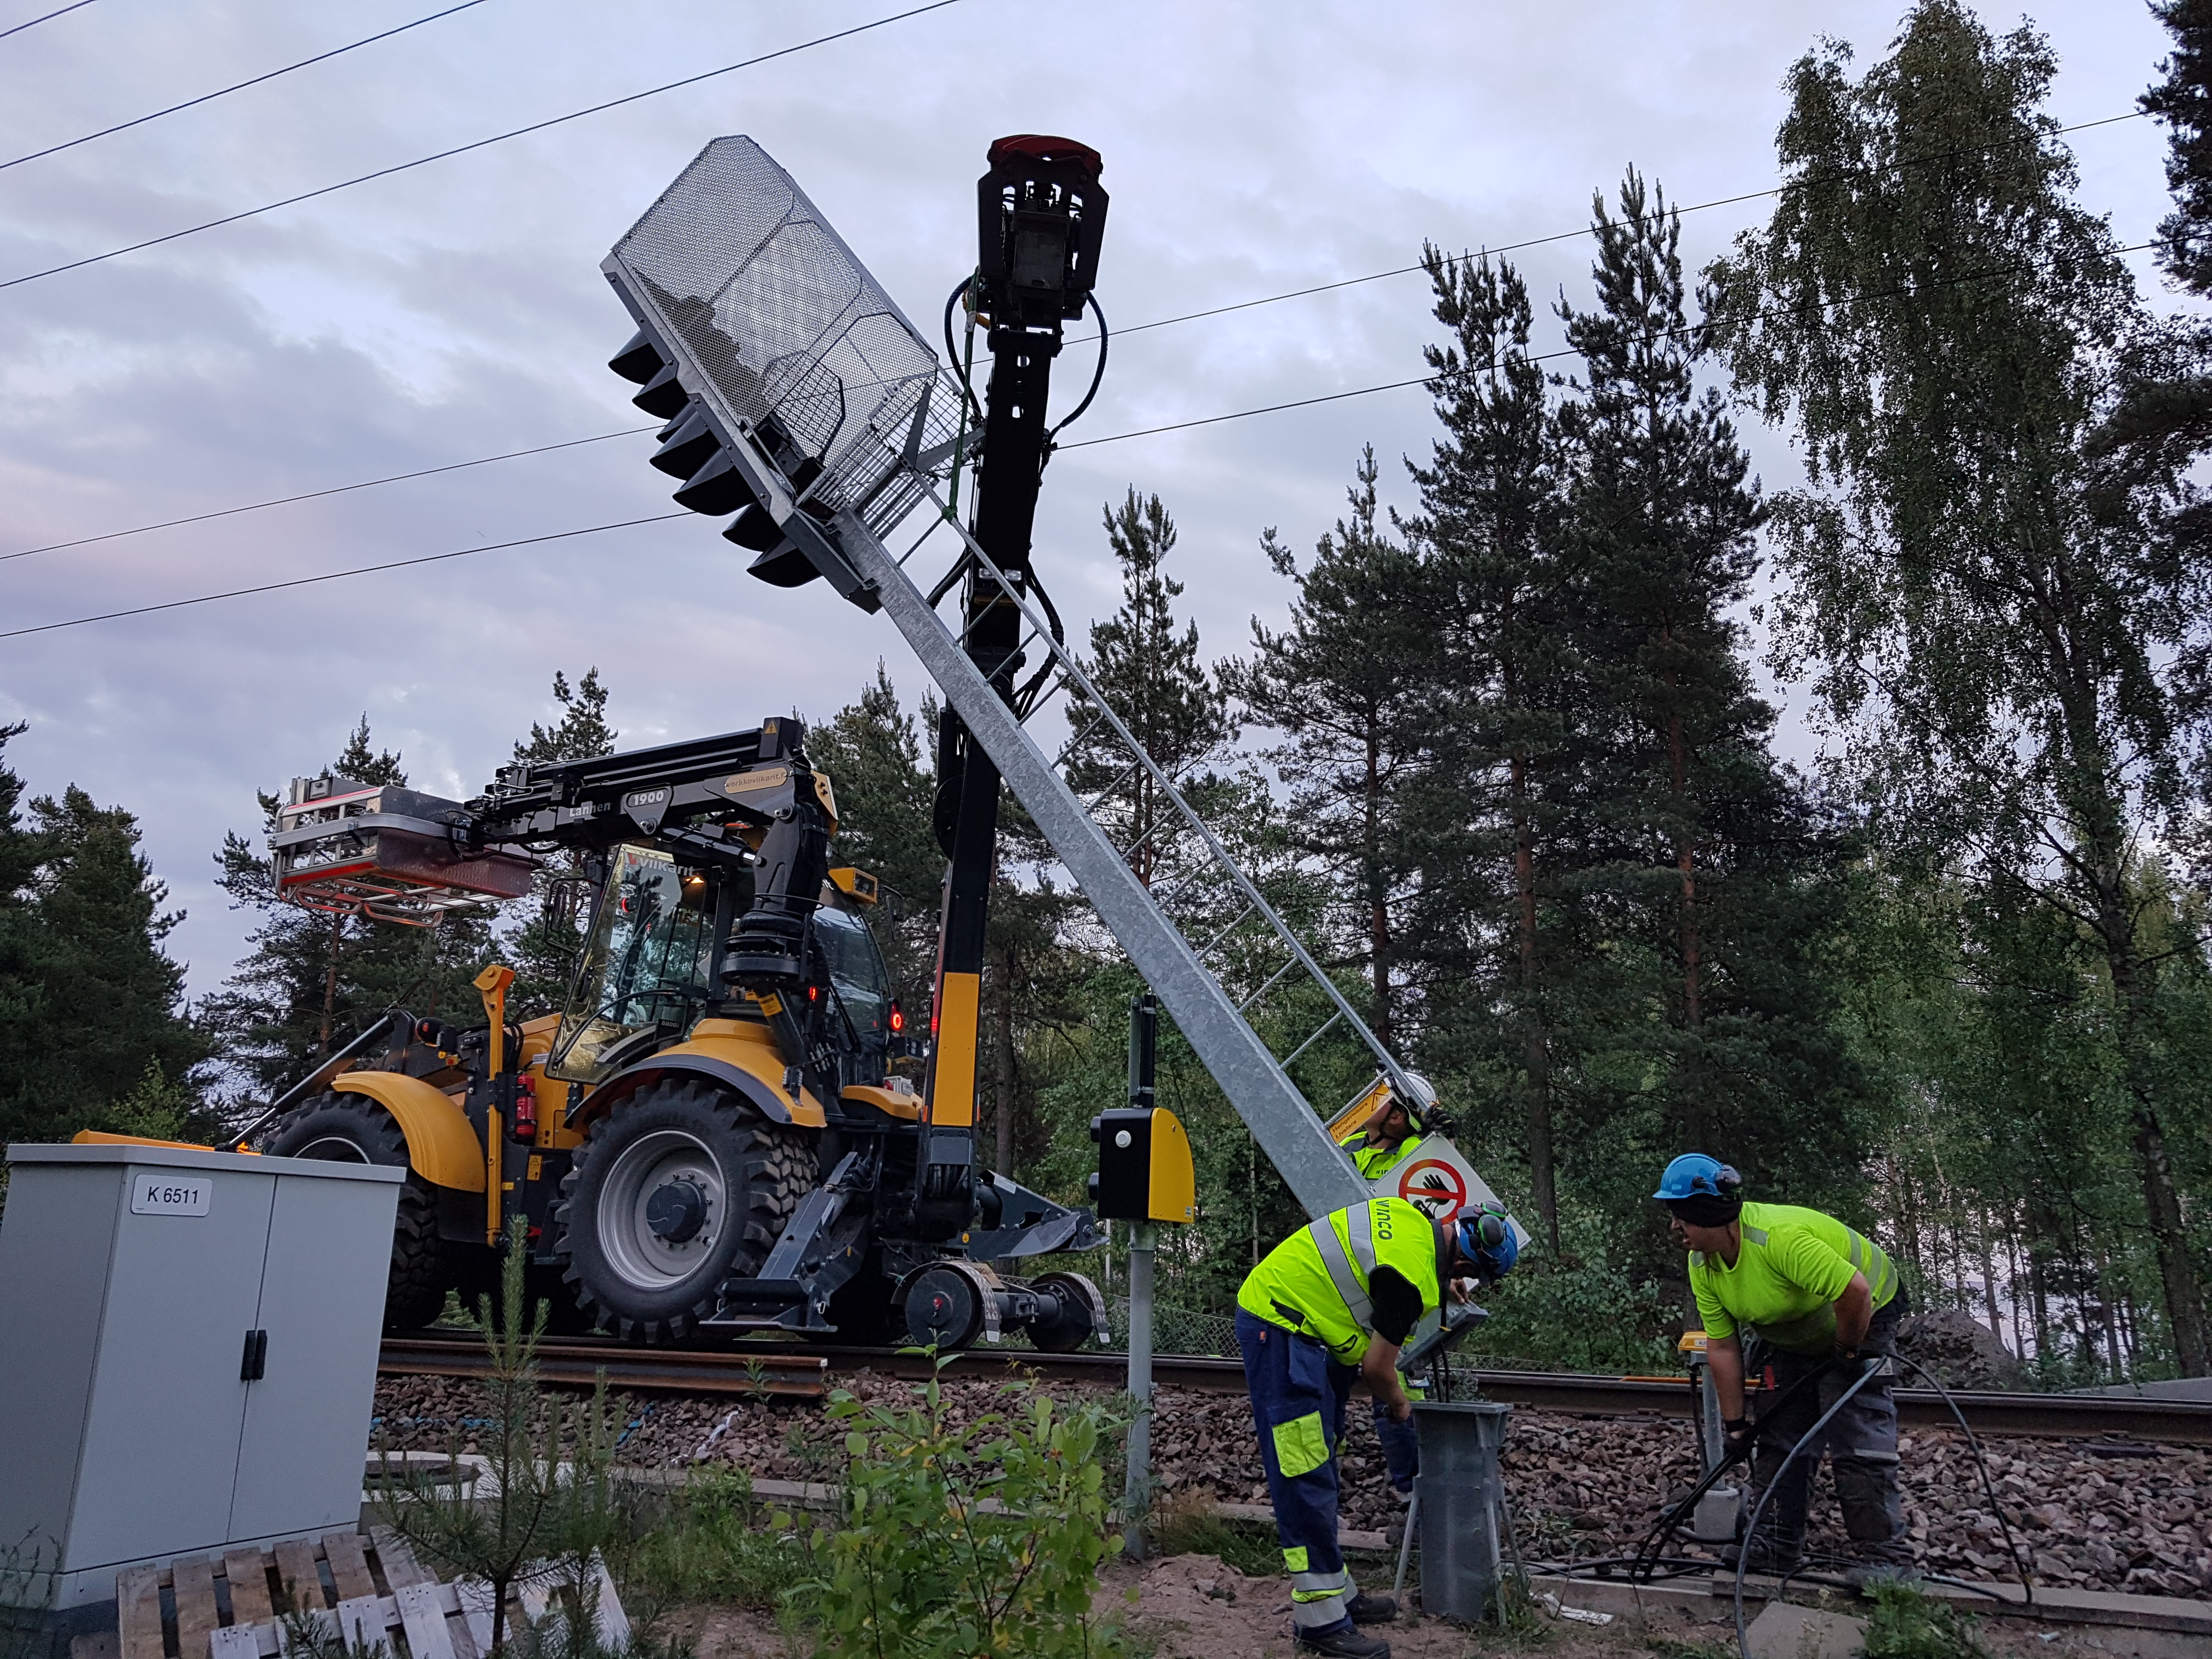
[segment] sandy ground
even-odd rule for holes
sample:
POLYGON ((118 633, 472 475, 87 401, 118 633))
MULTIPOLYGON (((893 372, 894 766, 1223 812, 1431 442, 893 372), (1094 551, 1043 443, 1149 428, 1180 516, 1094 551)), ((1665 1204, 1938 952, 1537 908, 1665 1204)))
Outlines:
MULTIPOLYGON (((1292 1659, 1287 1584, 1282 1578, 1250 1578, 1209 1555, 1181 1555, 1140 1565, 1117 1561, 1105 1573, 1099 1598, 1101 1611, 1124 1613, 1131 1621, 1134 1650, 1158 1659, 1292 1659), (1133 1607, 1126 1598, 1132 1586, 1139 1595, 1133 1607)), ((1646 1620, 1624 1617, 1602 1628, 1547 1620, 1531 1633, 1469 1629, 1410 1613, 1374 1632, 1390 1641, 1395 1659, 1474 1659, 1475 1655, 1570 1659, 1698 1659, 1695 1649, 1710 1648, 1711 1659, 1732 1659, 1735 1644, 1724 1607, 1701 1617, 1674 1608, 1656 1608, 1646 1620)), ((2109 1628, 2045 1626, 2021 1620, 1984 1624, 1982 1636, 1995 1659, 2212 1659, 2212 1639, 2109 1628)), ((778 1631, 771 1616, 740 1608, 683 1609, 668 1624, 696 1642, 698 1659, 803 1659, 810 1647, 802 1632, 794 1642, 778 1631)), ((1370 1589, 1387 1589, 1388 1570, 1370 1565, 1364 1574, 1370 1589)))

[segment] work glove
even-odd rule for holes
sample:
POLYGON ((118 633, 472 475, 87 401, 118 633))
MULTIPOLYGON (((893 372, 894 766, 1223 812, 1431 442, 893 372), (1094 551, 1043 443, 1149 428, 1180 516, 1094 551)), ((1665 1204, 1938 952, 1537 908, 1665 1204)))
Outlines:
POLYGON ((1755 1428, 1747 1417, 1740 1417, 1723 1422, 1724 1462, 1733 1462, 1748 1454, 1755 1437, 1755 1428))

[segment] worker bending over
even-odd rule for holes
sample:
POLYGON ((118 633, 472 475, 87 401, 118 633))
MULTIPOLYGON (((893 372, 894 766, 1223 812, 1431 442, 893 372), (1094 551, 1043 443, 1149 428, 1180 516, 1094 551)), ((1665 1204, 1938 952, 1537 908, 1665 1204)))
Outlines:
POLYGON ((1908 1574, 1913 1563, 1899 1494, 1897 1413, 1887 1364, 1906 1304, 1896 1271, 1883 1249, 1838 1220, 1809 1208, 1743 1201, 1737 1171, 1705 1155, 1692 1152, 1668 1164, 1656 1196, 1672 1212, 1671 1231, 1689 1249, 1689 1276, 1708 1340, 1707 1362, 1732 1451, 1753 1435, 1753 1492, 1772 1488, 1759 1536, 1739 1544, 1755 1571, 1790 1571, 1802 1554, 1811 1474, 1824 1449, 1830 1458, 1846 1529, 1856 1557, 1844 1576, 1856 1587, 1908 1574), (1790 1449, 1871 1365, 1881 1368, 1829 1421, 1822 1441, 1784 1468, 1790 1449), (1776 1405, 1763 1407, 1755 1429, 1746 1420, 1746 1371, 1770 1369, 1776 1405), (1792 1395, 1793 1384, 1817 1372, 1820 1380, 1792 1395))
POLYGON ((1395 1600, 1358 1594, 1346 1569, 1338 1539, 1337 1451, 1343 1432, 1345 1407, 1355 1378, 1364 1379, 1395 1422, 1407 1423, 1413 1411, 1396 1365, 1401 1349, 1425 1316, 1440 1313, 1446 1296, 1464 1299, 1455 1281, 1462 1277, 1495 1278, 1510 1265, 1513 1231, 1495 1210, 1464 1212, 1447 1228, 1409 1200, 1383 1196, 1335 1211, 1290 1236, 1254 1268, 1240 1289, 1236 1325, 1281 1547, 1293 1582, 1292 1617, 1299 1648, 1342 1659, 1389 1659, 1389 1646, 1355 1628, 1395 1618, 1395 1600))

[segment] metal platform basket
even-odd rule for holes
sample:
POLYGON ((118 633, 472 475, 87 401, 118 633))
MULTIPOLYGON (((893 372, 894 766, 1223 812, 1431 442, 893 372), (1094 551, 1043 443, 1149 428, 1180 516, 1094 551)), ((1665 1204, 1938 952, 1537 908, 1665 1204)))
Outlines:
POLYGON ((270 841, 278 896, 307 908, 417 926, 434 926, 447 914, 528 894, 538 862, 526 854, 507 850, 469 849, 456 836, 468 821, 461 804, 395 786, 367 786, 348 779, 325 777, 294 780, 270 841))
POLYGON ((787 173, 748 137, 714 139, 617 245, 602 267, 660 330, 685 344, 707 381, 700 395, 726 422, 772 431, 779 426, 802 464, 784 469, 796 487, 828 514, 849 507, 881 536, 919 504, 929 474, 950 457, 959 404, 957 390, 941 380, 937 356, 787 173))

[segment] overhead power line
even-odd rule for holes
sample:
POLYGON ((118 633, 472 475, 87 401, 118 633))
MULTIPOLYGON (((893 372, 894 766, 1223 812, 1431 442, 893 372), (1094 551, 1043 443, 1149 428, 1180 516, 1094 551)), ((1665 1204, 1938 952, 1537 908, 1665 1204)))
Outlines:
POLYGON ((261 215, 553 127, 878 28, 957 3, 960 0, 932 0, 925 4, 715 69, 538 122, 164 234, 0 282, 1 290, 93 264, 261 215))
MULTIPOLYGON (((1067 450, 1121 441, 1425 385, 1433 386, 1446 376, 1432 374, 1336 392, 1120 433, 1057 446, 1067 450)), ((1853 295, 1841 303, 1856 304, 1877 300, 1903 297, 1925 290, 1993 278, 2028 268, 2023 264, 2014 264, 1918 284, 1853 295)), ((1687 324, 1641 336, 1644 343, 1713 329, 1717 325, 1709 320, 1687 324)), ((1544 353, 1524 355, 1520 359, 1532 364, 1583 355, 1571 346, 1544 353)), ((2109 250, 2115 256, 2147 250, 2184 237, 2161 237, 2109 250)), ((1494 358, 1486 363, 1463 365, 1457 374, 1494 373, 1504 360, 1494 358)), ((1802 307, 1776 307, 1755 313, 1753 320, 1785 314, 1802 307)))
POLYGON ((688 513, 680 511, 424 556, 221 592, 0 632, 0 641, 93 623, 173 610, 246 596, 313 585, 364 574, 457 559, 479 553, 546 543, 671 520, 693 517, 688 513))
MULTIPOLYGON (((270 71, 126 121, 0 162, 0 171, 47 156, 155 120, 281 76, 481 4, 485 0, 461 0, 461 3, 270 71)), ((90 3, 90 0, 79 0, 79 3, 90 3)))
MULTIPOLYGON (((646 524, 694 517, 689 512, 678 512, 295 579, 0 632, 3 640, 336 580, 646 524)), ((1090 447, 1424 385, 1433 386, 1446 376, 1434 374, 1352 390, 1122 433, 1064 446, 1067 448, 1090 447)), ((2000 276, 2028 268, 2025 261, 1918 284, 1855 295, 1834 304, 1853 305, 2000 276)), ((1646 343, 1697 332, 1714 325, 1704 321, 1651 331, 1640 337, 1646 343)), ((2183 238, 2163 237, 2112 249, 2114 255, 2142 251, 2183 238)), ((1580 354, 1571 348, 1524 357, 1530 364, 1580 354)), ((1486 364, 1465 364, 1457 373, 1474 375, 1496 370, 1501 361, 1494 358, 1486 364)), ((1756 313, 1754 319, 1806 310, 1806 307, 1773 307, 1756 313)), ((1814 301, 1812 308, 1826 311, 1829 302, 1814 301)))
MULTIPOLYGON (((1118 328, 1115 331, 1117 338, 1154 329, 1424 271, 1426 265, 1419 262, 1376 272, 1118 328)), ((1672 205, 1662 210, 1679 216, 1762 199, 1826 180, 1802 180, 1686 205, 1672 205)), ((1498 256, 1590 235, 1593 227, 1586 226, 1480 250, 1484 256, 1498 256)), ((1885 170, 1893 170, 1991 149, 2015 141, 2009 139, 1989 145, 1960 147, 1928 155, 1911 157, 1887 164, 1885 170)), ((2057 128, 2053 137, 2146 118, 2146 112, 2135 111, 2057 128)), ((1071 337, 1067 343, 1079 343, 1096 336, 1071 337)), ((1633 216, 1620 222, 1641 222, 1633 216)))
POLYGON ((3 30, 0 30, 0 39, 3 39, 92 3, 94 0, 74 0, 74 3, 63 6, 54 10, 3 30))
POLYGON ((410 471, 198 514, 87 538, 0 555, 0 562, 33 556, 233 515, 452 471, 604 441, 612 438, 656 430, 658 425, 647 425, 410 471))
MULTIPOLYGON (((251 511, 450 471, 657 429, 650 425, 398 474, 0 555, 0 562, 251 511)), ((1117 328, 1118 337, 1375 282, 1425 270, 1416 264, 1117 328)), ((1428 376, 1372 386, 1059 446, 1070 449, 1376 393, 1422 383, 1428 376)), ((1786 185, 1665 210, 1668 213, 1684 215, 1778 195, 1786 185)), ((1482 251, 1488 254, 1501 254, 1592 234, 1592 227, 1586 226, 1482 251)), ((2143 118, 2140 111, 2057 128, 2063 134, 2143 118)), ((1893 168, 1941 158, 1918 157, 1888 165, 1893 168)), ((1096 337, 1073 337, 1070 344, 1096 337)), ((1943 155, 1966 153, 1954 149, 1943 155)))

